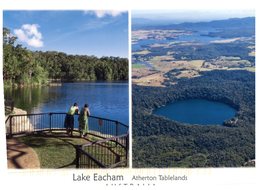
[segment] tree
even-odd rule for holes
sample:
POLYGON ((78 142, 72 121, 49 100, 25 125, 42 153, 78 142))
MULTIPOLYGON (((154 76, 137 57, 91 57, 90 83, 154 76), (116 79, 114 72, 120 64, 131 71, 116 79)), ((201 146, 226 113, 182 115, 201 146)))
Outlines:
POLYGON ((3 68, 4 81, 6 85, 20 85, 45 84, 49 80, 73 81, 84 80, 94 81, 97 80, 105 80, 109 81, 116 80, 128 80, 128 60, 123 58, 115 57, 106 57, 98 58, 94 56, 80 55, 68 55, 62 52, 50 51, 45 52, 39 51, 34 52, 27 49, 18 44, 15 45, 17 38, 11 34, 10 30, 4 27, 3 32, 4 54, 4 70, 3 68))

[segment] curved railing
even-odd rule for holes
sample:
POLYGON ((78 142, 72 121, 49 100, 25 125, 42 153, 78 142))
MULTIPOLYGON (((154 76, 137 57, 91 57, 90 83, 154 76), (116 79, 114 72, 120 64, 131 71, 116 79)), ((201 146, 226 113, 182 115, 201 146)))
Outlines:
MULTIPOLYGON (((128 159, 129 141, 128 126, 120 122, 114 120, 93 116, 88 116, 88 124, 89 128, 87 134, 92 135, 98 137, 96 141, 79 146, 75 146, 76 150, 76 168, 93 168, 100 167, 98 168, 125 167, 128 165, 128 159)), ((10 138, 16 135, 24 134, 28 134, 40 132, 49 131, 49 132, 67 130, 64 126, 65 118, 67 113, 54 113, 49 113, 26 114, 14 115, 9 115, 5 122, 6 132, 6 136, 10 138)), ((74 131, 79 131, 78 124, 78 115, 74 115, 74 131)))
POLYGON ((76 147, 76 168, 110 168, 123 167, 127 167, 128 163, 129 138, 129 134, 124 134, 126 135, 122 135, 96 141, 96 142, 89 143, 76 147))
MULTIPOLYGON (((5 122, 6 128, 6 135, 9 137, 16 135, 28 133, 33 132, 46 131, 61 130, 65 130, 64 124, 66 113, 58 112, 51 112, 49 113, 23 114, 17 115, 9 115, 5 122)), ((124 134, 128 133, 128 126, 122 123, 115 120, 108 119, 94 116, 89 116, 88 119, 89 132, 87 133, 103 138, 107 138, 124 134)), ((74 131, 78 131, 78 115, 74 115, 74 131)))

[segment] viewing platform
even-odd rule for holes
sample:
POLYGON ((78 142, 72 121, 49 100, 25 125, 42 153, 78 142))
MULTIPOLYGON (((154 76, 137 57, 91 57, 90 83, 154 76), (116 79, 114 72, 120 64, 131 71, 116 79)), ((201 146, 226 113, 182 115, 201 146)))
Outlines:
MULTIPOLYGON (((87 133, 84 137, 80 137, 80 132, 78 126, 78 115, 74 115, 74 123, 73 136, 67 135, 67 130, 64 126, 64 124, 66 113, 55 113, 49 112, 51 113, 23 114, 12 114, 7 117, 5 123, 7 140, 10 139, 15 139, 21 137, 33 137, 35 141, 42 138, 55 138, 63 140, 66 137, 68 145, 72 145, 75 150, 73 163, 70 165, 76 168, 105 168, 128 167, 129 136, 129 131, 128 126, 120 122, 114 120, 92 116, 88 116, 88 121, 89 129, 87 133), (84 140, 84 144, 76 144, 70 143, 69 137, 72 141, 76 138, 84 140)), ((62 155, 65 157, 69 155, 62 155)))

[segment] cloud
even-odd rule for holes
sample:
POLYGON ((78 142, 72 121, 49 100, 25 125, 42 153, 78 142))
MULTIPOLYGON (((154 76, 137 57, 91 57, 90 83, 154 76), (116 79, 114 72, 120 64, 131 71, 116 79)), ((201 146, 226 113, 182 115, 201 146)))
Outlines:
POLYGON ((99 18, 105 17, 106 16, 110 16, 115 17, 120 15, 125 12, 127 11, 113 10, 96 10, 94 11, 84 11, 85 14, 93 14, 97 16, 99 18))
POLYGON ((18 39, 19 40, 26 43, 28 45, 32 47, 37 47, 35 48, 43 47, 42 34, 38 31, 39 25, 35 24, 25 24, 19 29, 15 29, 14 32, 18 39))

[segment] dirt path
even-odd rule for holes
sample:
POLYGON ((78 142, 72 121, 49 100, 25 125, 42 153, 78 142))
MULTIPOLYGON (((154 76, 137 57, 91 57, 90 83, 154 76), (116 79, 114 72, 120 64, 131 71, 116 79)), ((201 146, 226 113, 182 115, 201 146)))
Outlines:
POLYGON ((7 154, 8 164, 8 168, 25 169, 40 168, 40 163, 37 155, 34 150, 23 143, 18 142, 16 139, 7 139, 7 154))

